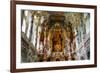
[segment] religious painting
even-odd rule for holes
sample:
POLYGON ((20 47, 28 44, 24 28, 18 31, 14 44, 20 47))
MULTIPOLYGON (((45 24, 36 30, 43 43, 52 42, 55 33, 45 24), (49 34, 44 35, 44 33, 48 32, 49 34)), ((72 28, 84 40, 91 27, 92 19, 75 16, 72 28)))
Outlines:
POLYGON ((22 21, 21 31, 21 62, 43 62, 48 61, 46 62, 53 61, 62 61, 79 60, 86 60, 90 59, 90 13, 82 12, 84 13, 78 12, 65 12, 45 11, 41 11, 35 10, 37 11, 31 10, 21 10, 21 16, 22 21))
POLYGON ((13 41, 12 45, 13 49, 15 48, 14 44, 16 45, 16 49, 14 50, 12 50, 11 48, 12 54, 13 55, 11 59, 16 64, 11 66, 15 68, 16 69, 12 69, 12 71, 18 71, 16 72, 27 71, 33 71, 50 70, 54 70, 54 68, 61 69, 78 68, 83 67, 81 68, 90 67, 96 67, 96 22, 96 6, 88 5, 77 5, 50 3, 35 2, 15 1, 10 2, 16 6, 14 7, 12 7, 12 11, 15 15, 15 17, 12 16, 12 31, 14 31, 17 33, 16 34, 12 32, 12 37, 16 37, 11 40, 13 41), (13 10, 14 8, 15 10, 15 12, 13 10), (15 56, 14 58, 13 60, 13 56, 15 56), (13 39, 15 40, 14 42, 13 39))

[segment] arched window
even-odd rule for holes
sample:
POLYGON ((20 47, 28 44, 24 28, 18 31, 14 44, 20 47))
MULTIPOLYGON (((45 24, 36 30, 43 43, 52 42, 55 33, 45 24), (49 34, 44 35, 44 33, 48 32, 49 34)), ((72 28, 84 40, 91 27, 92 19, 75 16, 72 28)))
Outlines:
POLYGON ((23 17, 22 28, 22 32, 26 33, 25 32, 26 26, 26 22, 24 18, 23 17))
POLYGON ((21 23, 22 27, 22 32, 24 32, 28 39, 29 38, 30 38, 31 35, 29 34, 32 34, 31 29, 32 25, 31 27, 32 23, 31 24, 32 19, 32 15, 31 11, 23 10, 22 11, 22 25, 21 23))
POLYGON ((28 11, 27 19, 28 23, 27 35, 28 39, 31 35, 32 34, 31 29, 31 25, 32 15, 30 11, 28 11))

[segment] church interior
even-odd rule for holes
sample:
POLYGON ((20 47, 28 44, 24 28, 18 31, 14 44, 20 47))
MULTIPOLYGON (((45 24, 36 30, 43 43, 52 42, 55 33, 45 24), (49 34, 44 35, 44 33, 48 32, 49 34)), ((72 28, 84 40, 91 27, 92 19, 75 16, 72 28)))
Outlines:
POLYGON ((79 12, 64 12, 48 11, 30 10, 21 10, 21 61, 22 63, 33 62, 42 62, 59 61, 66 61, 83 60, 89 60, 90 58, 90 15, 89 13, 79 12))

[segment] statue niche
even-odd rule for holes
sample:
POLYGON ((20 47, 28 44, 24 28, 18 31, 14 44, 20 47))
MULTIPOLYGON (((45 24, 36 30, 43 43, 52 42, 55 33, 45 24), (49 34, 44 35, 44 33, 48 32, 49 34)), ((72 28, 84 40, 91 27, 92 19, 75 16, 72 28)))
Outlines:
POLYGON ((51 55, 50 58, 51 56, 51 61, 64 61, 65 60, 64 55, 64 50, 65 42, 64 29, 59 22, 56 22, 52 28, 51 29, 49 33, 50 37, 49 35, 51 49, 51 55))
POLYGON ((52 38, 52 51, 55 52, 61 52, 62 50, 62 33, 61 28, 59 23, 56 23, 54 26, 54 28, 52 38))

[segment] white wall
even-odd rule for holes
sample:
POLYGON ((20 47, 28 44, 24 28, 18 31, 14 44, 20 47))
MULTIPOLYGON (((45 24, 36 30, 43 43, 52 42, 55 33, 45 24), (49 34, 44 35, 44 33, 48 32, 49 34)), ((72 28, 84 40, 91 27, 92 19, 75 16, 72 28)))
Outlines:
MULTIPOLYGON (((10 73, 10 69, 9 71, 10 67, 10 0, 1 0, 0 3, 0 73, 10 73)), ((82 4, 97 5, 98 7, 98 12, 97 17, 98 15, 97 19, 98 17, 97 24, 98 24, 97 27, 98 25, 97 29, 98 33, 97 37, 98 35, 97 41, 98 45, 97 43, 97 50, 98 54, 97 52, 98 58, 98 66, 97 68, 93 68, 77 69, 61 70, 49 71, 45 71, 45 73, 52 73, 50 72, 57 73, 99 73, 100 71, 100 56, 99 58, 100 54, 100 47, 99 42, 100 44, 100 40, 99 36, 100 38, 100 32, 99 34, 100 28, 99 29, 100 25, 100 19, 99 21, 100 17, 100 1, 98 0, 30 0, 33 1, 39 1, 43 2, 41 1, 50 2, 63 3, 67 3, 82 4)), ((35 72, 38 73, 44 73, 44 71, 40 71, 42 72, 35 72)), ((31 73, 33 73, 32 71, 31 73)))

